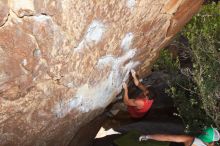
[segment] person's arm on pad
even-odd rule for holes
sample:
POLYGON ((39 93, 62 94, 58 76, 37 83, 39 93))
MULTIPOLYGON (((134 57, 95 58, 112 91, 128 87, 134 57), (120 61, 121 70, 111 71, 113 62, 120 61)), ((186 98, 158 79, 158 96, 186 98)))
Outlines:
POLYGON ((164 141, 171 142, 184 143, 185 145, 186 146, 190 146, 192 143, 194 138, 190 136, 184 135, 172 135, 160 134, 156 134, 154 135, 143 135, 139 137, 139 141, 142 141, 150 139, 158 141, 164 141))

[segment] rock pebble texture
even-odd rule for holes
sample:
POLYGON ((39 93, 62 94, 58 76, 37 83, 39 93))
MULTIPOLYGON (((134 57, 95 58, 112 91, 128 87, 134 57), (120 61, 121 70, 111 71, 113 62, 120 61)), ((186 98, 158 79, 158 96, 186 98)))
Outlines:
POLYGON ((202 0, 1 0, 0 3, 0 118, 0 146, 67 146, 74 137, 81 127, 101 113, 106 106, 114 100, 116 95, 121 91, 122 82, 128 78, 128 72, 132 69, 136 69, 141 77, 150 71, 150 67, 158 56, 160 49, 166 45, 171 39, 190 19, 201 8, 202 0))

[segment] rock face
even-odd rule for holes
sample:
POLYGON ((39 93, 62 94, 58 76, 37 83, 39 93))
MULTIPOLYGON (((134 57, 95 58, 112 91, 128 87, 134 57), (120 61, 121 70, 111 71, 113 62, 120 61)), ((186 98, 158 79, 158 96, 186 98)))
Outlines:
POLYGON ((161 48, 166 45, 169 41, 199 9, 203 0, 89 0, 85 1, 79 0, 0 0, 0 7, 0 119, 0 146, 67 146, 80 127, 88 122, 101 112, 115 97, 121 90, 122 81, 127 79, 129 70, 133 68, 137 70, 142 77, 145 74, 150 70, 150 66, 157 57, 161 48))

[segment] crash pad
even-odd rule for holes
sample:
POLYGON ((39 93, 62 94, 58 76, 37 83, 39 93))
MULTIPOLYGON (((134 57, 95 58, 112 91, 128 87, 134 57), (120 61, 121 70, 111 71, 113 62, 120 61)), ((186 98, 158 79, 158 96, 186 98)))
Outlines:
POLYGON ((140 143, 138 139, 141 134, 140 132, 136 131, 131 131, 126 134, 118 138, 119 139, 114 140, 114 144, 118 146, 169 146, 169 143, 167 142, 161 142, 152 140, 142 141, 140 143))

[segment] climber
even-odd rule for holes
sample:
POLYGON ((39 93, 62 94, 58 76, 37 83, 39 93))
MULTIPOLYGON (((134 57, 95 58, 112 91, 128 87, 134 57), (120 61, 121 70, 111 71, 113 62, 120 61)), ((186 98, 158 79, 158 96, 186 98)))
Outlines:
POLYGON ((218 131, 214 128, 208 127, 210 128, 206 128, 202 133, 202 134, 197 137, 190 136, 186 135, 169 135, 163 134, 147 135, 143 135, 139 137, 139 141, 145 141, 150 139, 158 141, 164 141, 171 142, 184 143, 185 146, 212 146, 216 145, 214 143, 220 140, 220 135, 218 131))
POLYGON ((123 102, 127 105, 127 109, 129 113, 132 118, 140 118, 144 117, 144 115, 148 112, 152 105, 154 101, 153 99, 149 99, 149 92, 148 87, 145 87, 139 80, 136 75, 136 72, 133 70, 131 70, 131 74, 133 78, 134 82, 135 85, 142 90, 142 92, 139 96, 134 99, 129 98, 128 93, 128 88, 126 83, 123 83, 124 93, 123 102))

